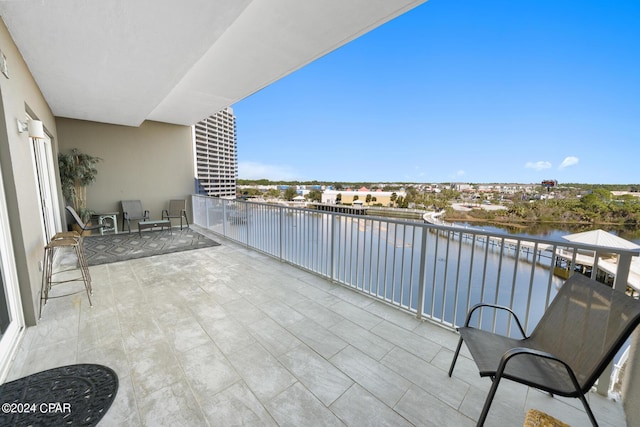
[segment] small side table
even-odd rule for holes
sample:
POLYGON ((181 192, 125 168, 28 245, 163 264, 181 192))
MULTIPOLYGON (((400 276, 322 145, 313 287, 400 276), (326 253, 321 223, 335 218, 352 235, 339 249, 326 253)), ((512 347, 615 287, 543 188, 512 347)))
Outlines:
POLYGON ((171 222, 170 219, 164 219, 160 220, 154 220, 138 221, 138 229, 140 237, 142 237, 141 230, 149 228, 153 230, 154 227, 161 227, 161 231, 163 231, 165 226, 169 229, 170 233, 172 234, 171 222))
POLYGON ((100 234, 103 235, 105 231, 112 231, 117 235, 118 231, 117 225, 118 223, 117 219, 118 212, 107 212, 105 213, 99 213, 91 215, 93 218, 97 218, 98 223, 105 226, 100 229, 100 234))

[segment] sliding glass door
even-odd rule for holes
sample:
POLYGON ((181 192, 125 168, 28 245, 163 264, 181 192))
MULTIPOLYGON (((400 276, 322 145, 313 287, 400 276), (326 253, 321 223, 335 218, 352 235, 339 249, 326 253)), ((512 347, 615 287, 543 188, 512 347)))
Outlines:
POLYGON ((24 320, 21 305, 18 282, 15 266, 15 261, 9 227, 9 222, 1 170, 0 168, 0 383, 6 377, 9 367, 9 363, 18 345, 20 336, 24 329, 24 320))
POLYGON ((58 201, 55 184, 55 172, 52 146, 50 138, 45 134, 45 139, 31 139, 33 150, 34 169, 36 174, 38 185, 41 213, 42 226, 45 239, 45 245, 48 241, 56 232, 61 230, 61 224, 58 206, 58 201))

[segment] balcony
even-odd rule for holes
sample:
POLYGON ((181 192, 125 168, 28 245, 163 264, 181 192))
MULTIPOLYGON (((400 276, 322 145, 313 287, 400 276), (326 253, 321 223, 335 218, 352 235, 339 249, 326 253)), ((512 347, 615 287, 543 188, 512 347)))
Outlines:
MULTIPOLYGON (((94 308, 90 308, 82 295, 48 301, 40 325, 28 329, 9 376, 9 380, 60 365, 88 362, 109 365, 120 375, 120 388, 115 402, 100 425, 374 425, 475 425, 491 381, 481 378, 466 352, 459 361, 452 379, 446 375, 458 337, 444 317, 439 321, 422 308, 414 313, 415 299, 380 298, 364 278, 374 276, 368 268, 353 266, 345 274, 335 265, 333 282, 322 276, 322 256, 308 253, 304 256, 315 267, 303 270, 272 256, 213 234, 222 246, 92 267, 94 308), (344 285, 353 278, 358 286, 344 285)), ((572 425, 587 425, 588 419, 577 399, 554 398, 533 389, 506 381, 500 386, 486 425, 522 425, 527 409, 538 408, 572 425)), ((621 404, 591 392, 587 397, 601 426, 625 426, 625 417, 621 404)), ((247 209, 247 223, 235 225, 227 221, 214 225, 237 231, 250 228, 260 205, 239 204, 247 209)), ((203 197, 211 218, 237 204, 203 197)), ((404 230, 404 243, 393 239, 395 246, 407 251, 409 234, 404 230)), ((411 284, 412 270, 398 274, 405 285, 411 284)), ((504 329, 502 319, 487 319, 488 323, 504 329)), ((348 259, 349 255, 334 253, 335 259, 348 259)), ((395 273, 385 275, 391 287, 395 273)), ((312 226, 304 234, 313 240, 312 226)), ((528 313, 537 309, 528 304, 528 313)), ((300 247, 293 252, 306 253, 300 247)))
MULTIPOLYGON (((47 302, 40 325, 28 329, 8 380, 60 365, 85 362, 106 364, 116 370, 120 378, 119 395, 100 425, 289 425, 375 425, 474 425, 491 382, 478 376, 472 360, 462 357, 452 379, 446 375, 457 340, 456 333, 366 296, 223 239, 219 247, 92 267, 95 306, 91 309, 82 295, 47 302)), ((521 425, 528 408, 541 409, 573 425, 583 425, 588 421, 577 399, 558 399, 507 381, 500 387, 486 425, 521 425)), ((622 405, 590 392, 589 400, 601 425, 624 426, 622 405)))

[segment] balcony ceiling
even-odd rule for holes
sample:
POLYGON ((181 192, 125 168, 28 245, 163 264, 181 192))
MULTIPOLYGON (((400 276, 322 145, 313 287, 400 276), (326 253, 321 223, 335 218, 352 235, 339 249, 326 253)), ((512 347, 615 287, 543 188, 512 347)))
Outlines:
POLYGON ((426 0, 192 0, 185 1, 131 0, 97 1, 73 0, 0 2, 0 14, 55 116, 134 126, 138 126, 145 120, 190 125, 250 95, 305 65, 416 6, 426 0))

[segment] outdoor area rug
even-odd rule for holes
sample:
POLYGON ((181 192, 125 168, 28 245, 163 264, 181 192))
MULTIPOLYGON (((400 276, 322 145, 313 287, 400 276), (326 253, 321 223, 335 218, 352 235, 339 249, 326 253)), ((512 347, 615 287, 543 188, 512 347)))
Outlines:
POLYGON ((3 408, 0 412, 0 426, 60 426, 64 425, 81 426, 96 426, 107 412, 115 398, 118 388, 118 376, 113 370, 103 365, 89 364, 77 364, 47 370, 0 385, 0 404, 3 408))
POLYGON ((182 230, 164 231, 145 231, 140 234, 136 231, 129 233, 89 236, 84 237, 84 250, 87 261, 90 266, 171 253, 215 246, 220 244, 188 228, 182 230))

